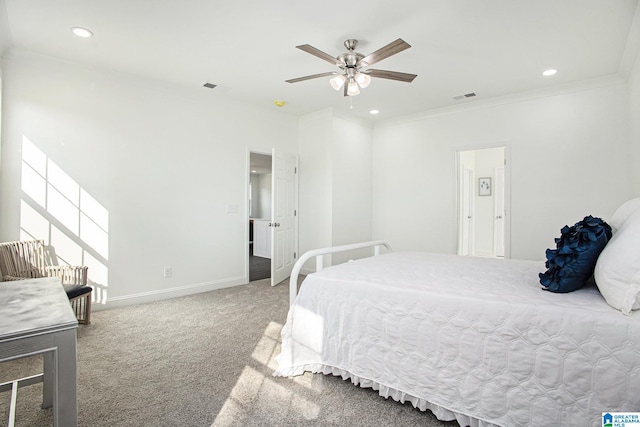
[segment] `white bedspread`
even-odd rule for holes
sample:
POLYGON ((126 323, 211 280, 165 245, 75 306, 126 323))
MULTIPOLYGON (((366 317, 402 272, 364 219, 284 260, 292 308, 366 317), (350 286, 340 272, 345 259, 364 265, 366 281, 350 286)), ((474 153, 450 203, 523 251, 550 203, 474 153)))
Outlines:
POLYGON ((282 353, 278 356, 279 368, 274 375, 293 376, 308 371, 342 376, 363 387, 373 387, 383 396, 410 402, 421 410, 431 409, 440 419, 459 421, 462 425, 483 426, 601 426, 602 412, 640 411, 640 315, 626 316, 607 305, 594 285, 569 294, 555 294, 541 290, 537 274, 544 270, 544 262, 476 258, 400 251, 332 267, 306 277, 282 331, 282 353))

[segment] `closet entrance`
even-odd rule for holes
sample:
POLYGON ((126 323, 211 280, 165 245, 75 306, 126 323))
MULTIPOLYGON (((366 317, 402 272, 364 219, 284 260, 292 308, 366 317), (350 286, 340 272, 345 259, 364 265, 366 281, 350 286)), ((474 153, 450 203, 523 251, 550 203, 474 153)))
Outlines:
POLYGON ((457 167, 457 180, 458 184, 457 195, 458 233, 457 251, 458 255, 504 258, 510 256, 509 238, 510 222, 508 208, 510 198, 508 176, 508 146, 504 145, 492 147, 460 150, 456 151, 457 167))
POLYGON ((250 152, 249 202, 249 281, 271 278, 271 260, 272 256, 271 231, 270 227, 272 210, 272 155, 250 152))

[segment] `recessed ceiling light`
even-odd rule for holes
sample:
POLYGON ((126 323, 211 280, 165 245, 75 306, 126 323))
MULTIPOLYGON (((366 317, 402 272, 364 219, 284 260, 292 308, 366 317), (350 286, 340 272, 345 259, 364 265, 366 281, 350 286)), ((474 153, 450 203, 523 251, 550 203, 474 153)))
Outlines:
POLYGON ((79 27, 72 27, 72 31, 76 36, 84 38, 88 38, 93 36, 93 33, 89 30, 85 28, 79 27))
POLYGON ((557 72, 557 70, 555 69, 547 69, 549 70, 545 70, 542 74, 543 76, 547 77, 555 75, 557 72))
POLYGON ((379 114, 379 110, 375 109, 373 109, 369 111, 370 114, 375 115, 379 114))

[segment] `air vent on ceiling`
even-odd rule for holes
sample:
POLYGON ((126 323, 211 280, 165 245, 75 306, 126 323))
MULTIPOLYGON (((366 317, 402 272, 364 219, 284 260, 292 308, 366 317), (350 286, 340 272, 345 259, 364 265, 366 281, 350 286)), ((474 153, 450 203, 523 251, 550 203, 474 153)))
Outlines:
POLYGON ((212 89, 216 87, 217 85, 210 83, 209 84, 208 82, 203 85, 204 87, 212 89))
POLYGON ((453 97, 454 100, 459 100, 467 98, 469 98, 477 96, 475 92, 471 92, 466 94, 453 97))

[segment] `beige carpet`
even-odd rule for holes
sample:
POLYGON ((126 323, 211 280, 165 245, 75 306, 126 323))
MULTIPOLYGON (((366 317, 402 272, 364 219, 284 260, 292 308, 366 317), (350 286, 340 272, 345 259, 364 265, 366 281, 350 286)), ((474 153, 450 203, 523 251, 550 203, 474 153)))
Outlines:
MULTIPOLYGON (((265 279, 246 285, 148 304, 94 312, 91 325, 78 327, 78 420, 80 426, 286 426, 310 425, 450 426, 458 424, 440 422, 432 415, 381 397, 374 391, 357 387, 340 378, 309 373, 295 378, 276 378, 271 375, 275 366, 274 357, 279 353, 280 329, 285 320, 288 307, 288 287, 286 283, 272 288, 265 279)), ((42 388, 41 384, 19 389, 16 426, 52 426, 51 410, 40 409, 42 388)), ((0 364, 0 382, 40 373, 42 368, 42 356, 38 356, 0 364)), ((0 426, 6 424, 9 393, 0 393, 0 426)))

